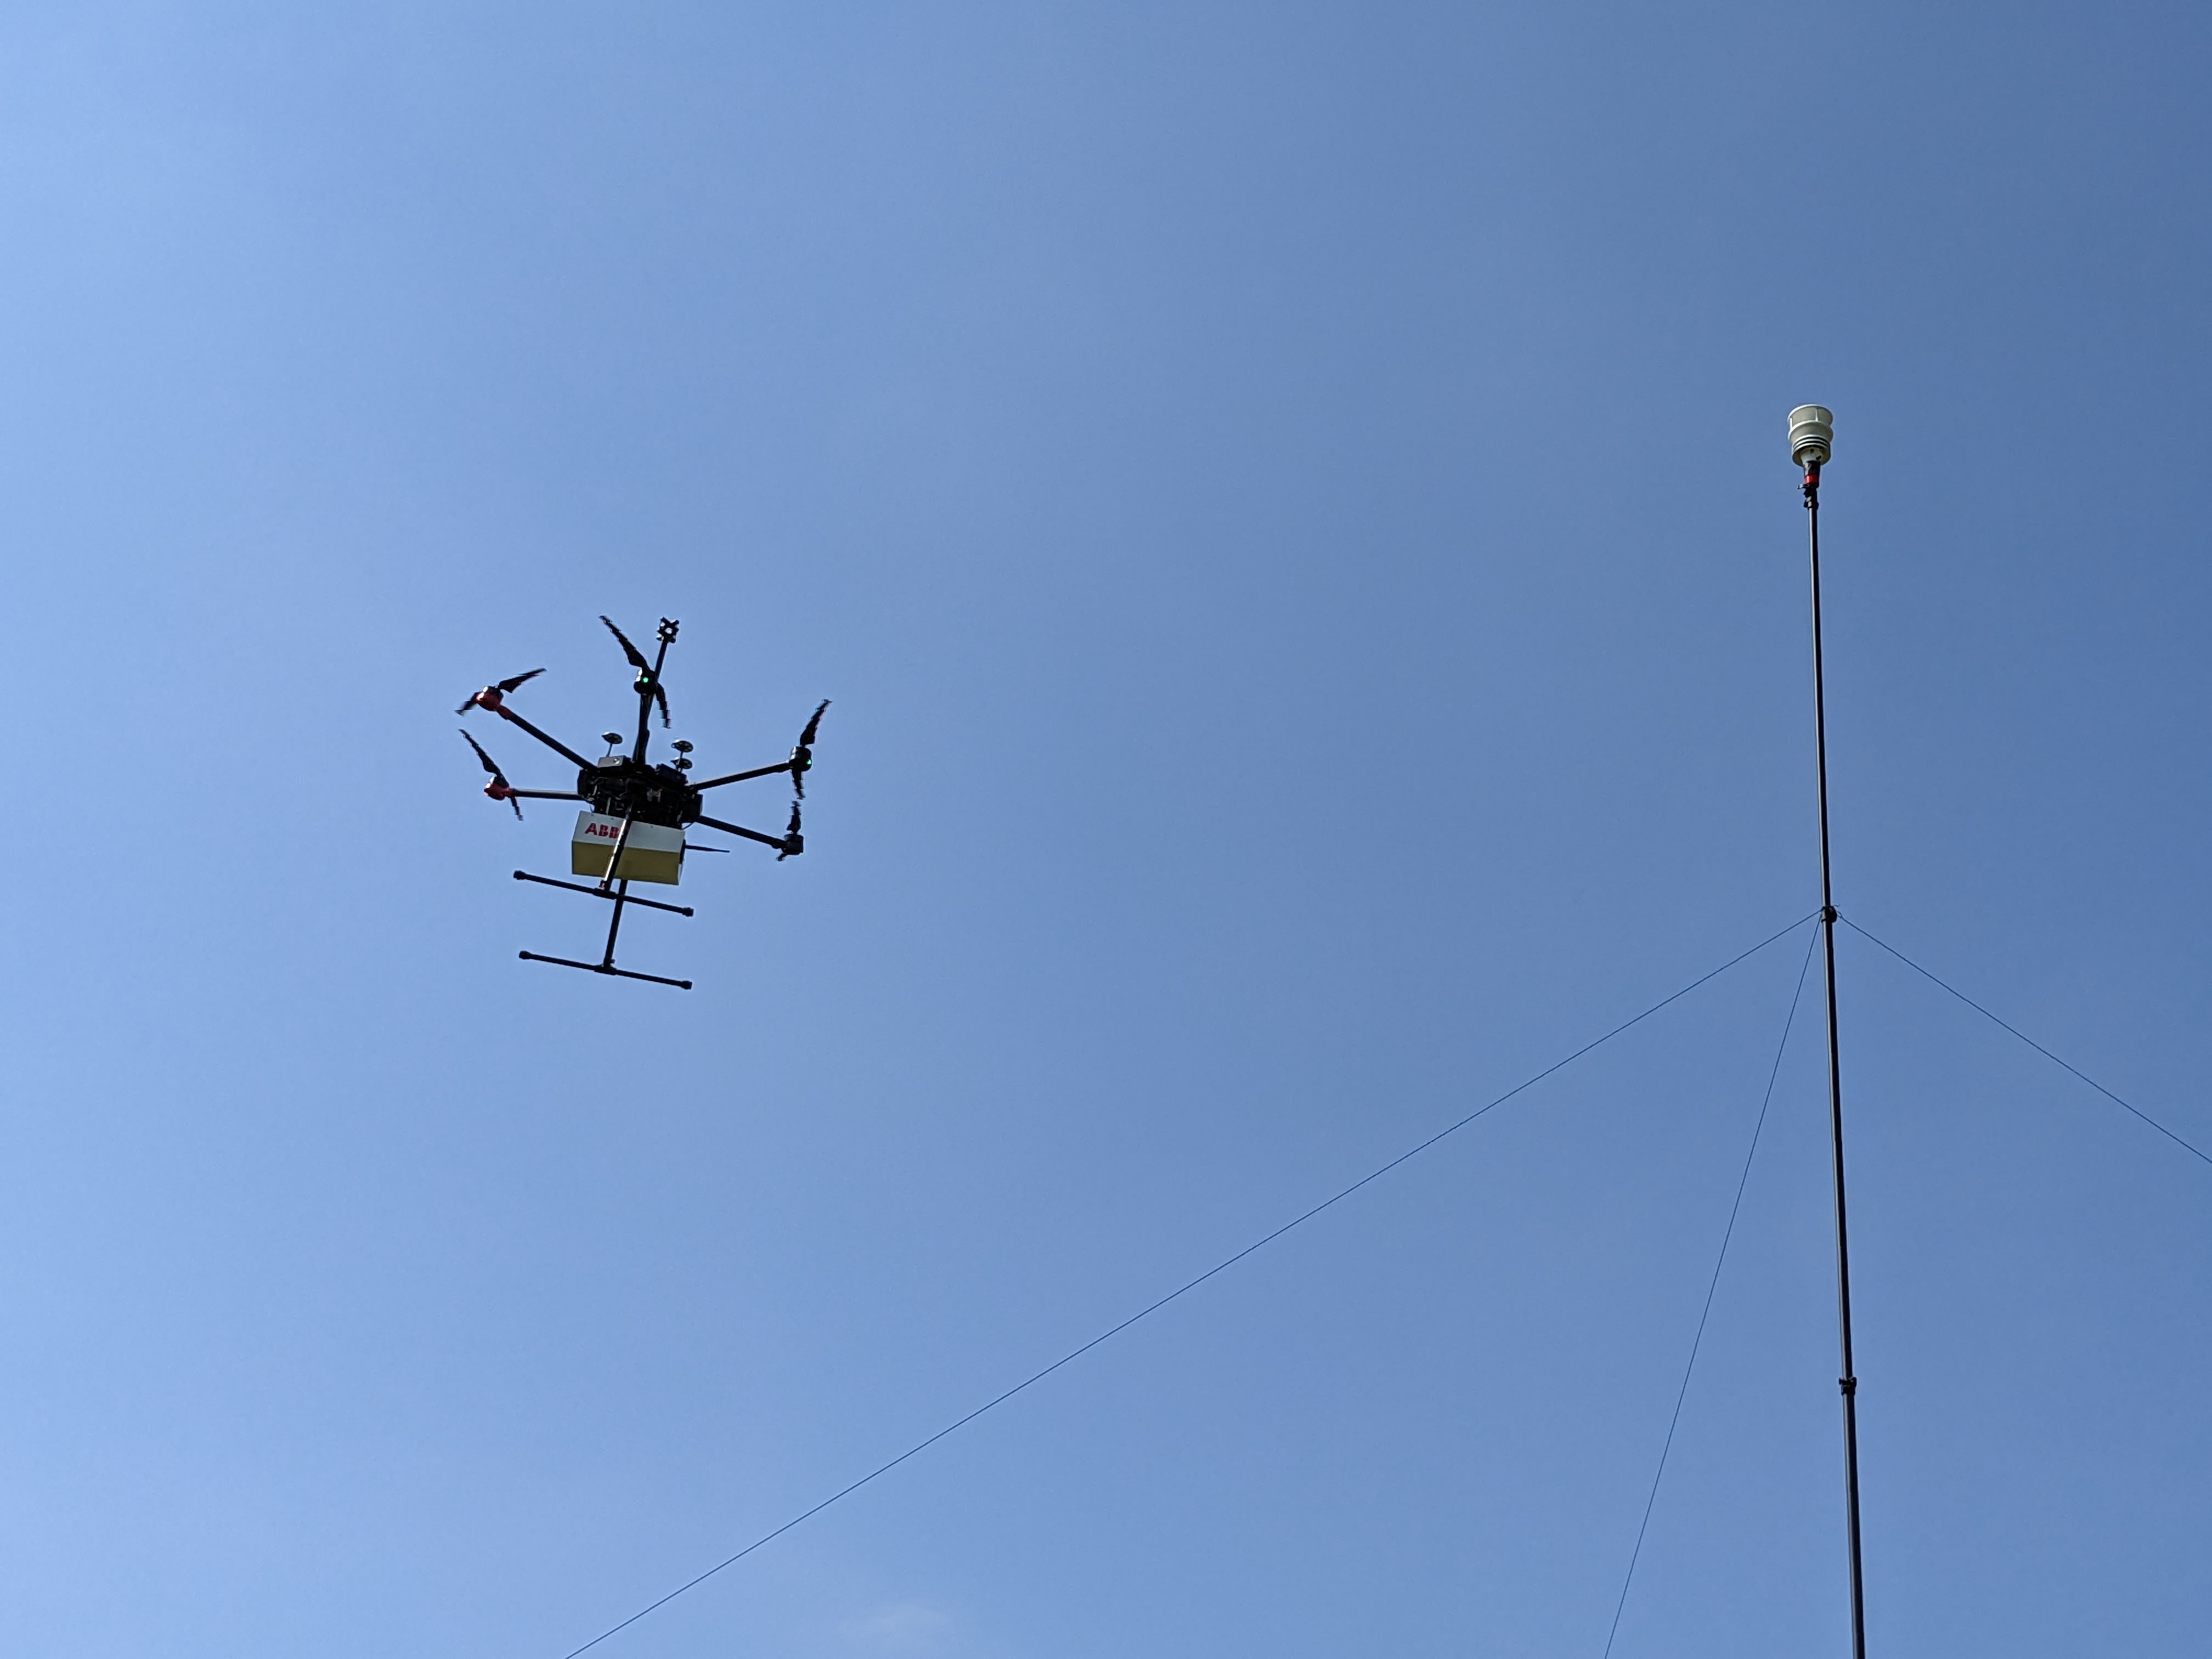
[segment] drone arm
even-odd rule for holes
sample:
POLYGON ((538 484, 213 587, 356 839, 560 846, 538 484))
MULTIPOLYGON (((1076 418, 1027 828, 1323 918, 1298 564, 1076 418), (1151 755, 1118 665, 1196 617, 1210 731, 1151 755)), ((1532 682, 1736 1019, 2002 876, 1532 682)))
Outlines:
POLYGON ((727 784, 750 780, 790 770, 793 762, 787 761, 701 781, 691 785, 694 789, 702 791, 727 784))
POLYGON ((785 839, 755 831, 707 817, 702 816, 694 821, 703 826, 756 842, 767 846, 781 849, 787 845, 785 839))
POLYGON ((505 707, 503 703, 495 707, 493 711, 565 757, 584 770, 592 769, 593 763, 505 707))
POLYGON ((506 792, 509 796, 529 799, 581 801, 586 799, 585 796, 566 792, 535 791, 510 788, 506 792))

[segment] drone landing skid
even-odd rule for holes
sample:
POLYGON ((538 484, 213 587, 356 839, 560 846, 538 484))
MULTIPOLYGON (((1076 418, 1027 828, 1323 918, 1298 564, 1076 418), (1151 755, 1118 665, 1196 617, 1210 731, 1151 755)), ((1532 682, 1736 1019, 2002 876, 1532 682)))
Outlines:
MULTIPOLYGON (((513 872, 514 880, 535 883, 612 901, 619 896, 625 905, 643 907, 690 917, 695 914, 692 907, 674 905, 625 894, 620 896, 597 887, 591 887, 536 875, 519 870, 513 872)), ((719 851, 723 849, 708 848, 701 850, 719 851)))
POLYGON ((525 951, 518 953, 520 959, 562 966, 611 976, 626 977, 690 990, 693 981, 665 977, 618 969, 605 963, 592 963, 541 955, 525 951))

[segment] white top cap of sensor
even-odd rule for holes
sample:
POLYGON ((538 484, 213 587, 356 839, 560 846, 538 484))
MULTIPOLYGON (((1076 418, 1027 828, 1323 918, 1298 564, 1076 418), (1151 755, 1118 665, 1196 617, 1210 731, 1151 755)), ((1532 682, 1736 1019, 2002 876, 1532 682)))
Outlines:
POLYGON ((1792 409, 1788 418, 1792 459, 1801 466, 1809 470, 1824 465, 1830 458, 1833 434, 1832 411, 1820 405, 1808 404, 1792 409))

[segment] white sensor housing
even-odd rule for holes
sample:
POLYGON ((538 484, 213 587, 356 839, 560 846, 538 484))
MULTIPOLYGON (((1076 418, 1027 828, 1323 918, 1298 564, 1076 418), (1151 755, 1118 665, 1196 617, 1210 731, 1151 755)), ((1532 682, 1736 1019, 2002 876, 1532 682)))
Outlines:
POLYGON ((1788 418, 1790 446, 1794 461, 1809 471, 1820 466, 1829 460, 1833 434, 1832 412, 1825 407, 1809 404, 1792 409, 1788 418))

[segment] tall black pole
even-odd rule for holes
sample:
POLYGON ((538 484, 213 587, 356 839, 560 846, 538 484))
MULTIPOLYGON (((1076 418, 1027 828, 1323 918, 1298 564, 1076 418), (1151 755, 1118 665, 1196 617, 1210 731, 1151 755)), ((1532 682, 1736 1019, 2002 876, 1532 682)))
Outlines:
POLYGON ((1803 497, 1808 514, 1821 900, 1820 916, 1824 960, 1832 1161, 1834 1200, 1841 1399, 1844 1449, 1845 1496, 1853 1659, 1864 1659, 1865 1643, 1854 1371, 1833 931, 1837 915, 1832 902, 1828 798, 1825 738, 1825 699, 1818 515, 1820 468, 1829 453, 1832 417, 1816 405, 1791 411, 1791 434, 1795 457, 1804 465, 1803 497))

